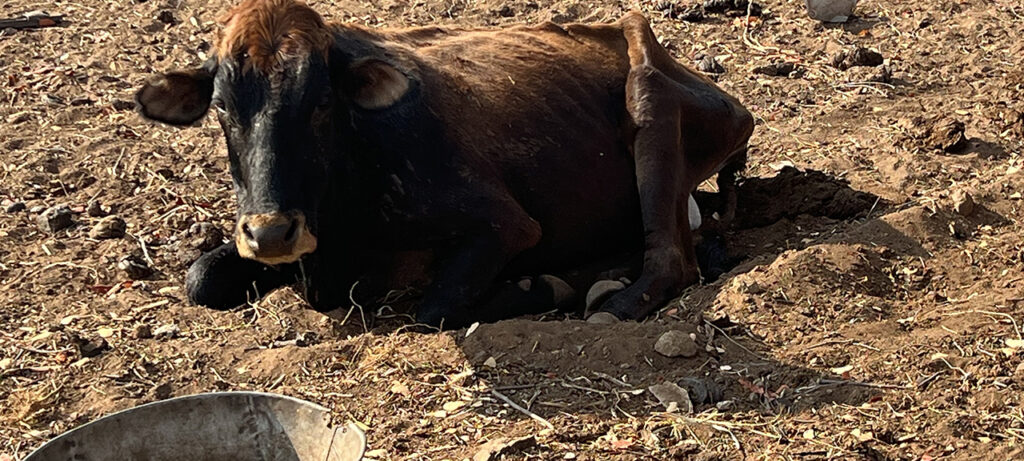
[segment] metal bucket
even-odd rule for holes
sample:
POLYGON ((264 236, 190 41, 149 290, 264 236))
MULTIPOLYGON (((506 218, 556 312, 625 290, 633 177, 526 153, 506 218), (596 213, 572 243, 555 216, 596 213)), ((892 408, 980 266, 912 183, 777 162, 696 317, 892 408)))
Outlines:
POLYGON ((305 401, 280 395, 250 392, 226 392, 193 395, 146 404, 98 419, 65 433, 50 441, 28 456, 24 461, 99 461, 112 460, 179 461, 355 461, 362 459, 366 443, 364 433, 354 425, 331 427, 329 409, 305 401))

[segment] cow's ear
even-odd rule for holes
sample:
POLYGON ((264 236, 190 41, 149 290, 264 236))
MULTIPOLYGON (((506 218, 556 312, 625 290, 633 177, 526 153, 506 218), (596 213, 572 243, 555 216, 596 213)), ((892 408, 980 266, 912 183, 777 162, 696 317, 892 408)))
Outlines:
POLYGON ((346 90, 350 99, 357 105, 365 109, 380 109, 389 107, 397 102, 406 94, 410 87, 410 82, 408 77, 393 65, 378 59, 369 58, 356 61, 349 68, 346 90))
POLYGON ((205 115, 210 105, 213 91, 214 72, 205 65, 194 70, 171 72, 153 77, 137 91, 135 98, 139 112, 148 119, 173 125, 191 125, 205 115))

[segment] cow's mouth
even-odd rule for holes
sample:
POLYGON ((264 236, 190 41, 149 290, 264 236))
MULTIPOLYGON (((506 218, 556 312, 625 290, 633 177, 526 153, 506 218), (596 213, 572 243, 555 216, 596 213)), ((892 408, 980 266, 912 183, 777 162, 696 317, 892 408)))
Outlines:
POLYGON ((304 213, 297 211, 243 215, 238 221, 235 233, 235 242, 239 253, 242 257, 255 260, 270 265, 275 265, 295 262, 303 255, 313 252, 317 246, 317 240, 308 227, 304 213))

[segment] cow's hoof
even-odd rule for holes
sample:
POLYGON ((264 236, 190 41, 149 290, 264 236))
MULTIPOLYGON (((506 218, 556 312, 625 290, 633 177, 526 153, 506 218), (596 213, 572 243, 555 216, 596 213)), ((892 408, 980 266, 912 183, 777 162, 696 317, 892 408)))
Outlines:
POLYGON ((620 319, 612 313, 606 312, 597 312, 587 317, 587 322, 593 324, 612 324, 619 323, 620 319))
POLYGON ((600 280, 591 286, 586 296, 586 311, 591 312, 595 310, 599 307, 615 293, 623 290, 627 287, 623 282, 616 280, 600 280))

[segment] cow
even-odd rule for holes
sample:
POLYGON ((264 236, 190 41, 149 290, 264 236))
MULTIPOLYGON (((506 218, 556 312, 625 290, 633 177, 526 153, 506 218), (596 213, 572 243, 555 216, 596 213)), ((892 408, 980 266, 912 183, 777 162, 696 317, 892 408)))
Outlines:
POLYGON ((222 16, 213 55, 198 68, 153 76, 135 94, 141 116, 170 125, 193 126, 213 107, 225 135, 238 212, 232 241, 202 256, 189 270, 185 282, 190 302, 215 308, 231 308, 298 279, 310 305, 320 311, 348 305, 350 285, 359 278, 371 254, 426 250, 434 254, 430 279, 415 312, 418 323, 451 328, 509 317, 547 306, 488 304, 497 282, 510 274, 538 274, 615 251, 642 250, 642 270, 635 282, 600 305, 598 314, 605 319, 641 319, 700 279, 690 222, 700 219, 691 195, 702 182, 717 174, 721 222, 728 222, 735 210, 736 175, 744 168, 754 119, 741 103, 704 76, 673 60, 641 13, 631 12, 612 24, 545 24, 487 29, 432 27, 373 29, 351 24, 327 23, 308 5, 294 0, 246 0, 222 16))

